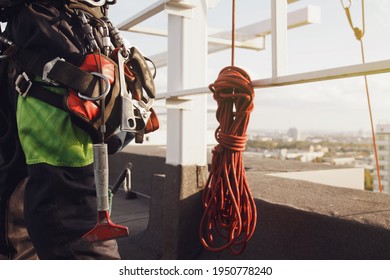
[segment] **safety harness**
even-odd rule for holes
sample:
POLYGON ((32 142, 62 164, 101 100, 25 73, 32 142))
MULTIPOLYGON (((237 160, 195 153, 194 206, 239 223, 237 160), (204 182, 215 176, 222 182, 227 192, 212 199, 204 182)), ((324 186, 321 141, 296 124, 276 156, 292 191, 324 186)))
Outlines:
POLYGON ((107 7, 112 2, 104 1, 78 1, 70 0, 65 5, 65 9, 79 20, 88 42, 85 56, 80 54, 79 65, 72 64, 59 57, 51 59, 33 51, 19 47, 3 37, 2 43, 9 46, 3 53, 13 61, 10 77, 16 92, 23 97, 31 96, 69 113, 74 123, 88 132, 94 143, 100 142, 102 133, 102 126, 105 141, 109 146, 109 154, 115 153, 120 150, 134 138, 137 143, 142 143, 144 134, 154 131, 159 127, 158 119, 152 107, 155 96, 154 75, 151 71, 148 64, 149 59, 145 58, 136 47, 127 48, 124 41, 119 32, 108 19, 106 15, 107 7), (60 87, 68 89, 68 93, 64 95, 54 94, 49 87, 60 87), (104 105, 104 117, 100 116, 104 105))
MULTIPOLYGON (((68 38, 83 41, 75 46, 76 52, 66 50, 66 58, 52 56, 62 52, 55 51, 48 55, 40 49, 22 48, 19 39, 19 45, 10 40, 5 36, 0 36, 2 56, 9 61, 8 82, 11 88, 23 98, 33 97, 68 113, 74 123, 86 131, 93 141, 94 171, 97 199, 97 225, 84 235, 83 239, 93 242, 128 236, 128 227, 112 223, 109 213, 110 205, 108 182, 108 155, 118 152, 133 139, 138 143, 142 143, 145 134, 159 129, 158 117, 152 107, 155 97, 154 75, 149 67, 150 62, 137 48, 128 46, 107 16, 108 5, 115 4, 116 0, 54 0, 14 1, 19 5, 12 5, 12 1, 0 2, 2 20, 11 14, 11 10, 19 7, 36 8, 37 13, 46 13, 43 17, 54 15, 53 22, 63 21, 68 24, 63 32, 68 32, 68 38), (60 8, 61 12, 57 17, 50 7, 60 8), (53 89, 62 88, 65 94, 56 93, 53 89)), ((53 42, 57 42, 56 34, 51 21, 45 18, 44 23, 50 31, 47 37, 53 42)))

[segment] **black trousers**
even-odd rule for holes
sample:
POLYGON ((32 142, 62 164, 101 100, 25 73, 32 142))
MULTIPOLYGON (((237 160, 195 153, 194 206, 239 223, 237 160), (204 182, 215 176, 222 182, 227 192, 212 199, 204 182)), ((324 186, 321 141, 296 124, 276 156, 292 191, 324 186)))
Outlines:
POLYGON ((39 259, 120 259, 116 241, 112 240, 103 242, 91 243, 85 241, 80 238, 95 226, 97 218, 96 201, 96 193, 94 181, 93 165, 79 168, 69 167, 58 167, 45 164, 28 165, 28 170, 29 178, 26 186, 25 195, 25 220, 27 229, 39 259))
POLYGON ((34 248, 29 237, 24 220, 24 206, 23 202, 24 200, 25 186, 28 178, 25 178, 19 182, 8 199, 5 207, 1 208, 2 213, 5 217, 4 221, 1 222, 1 226, 4 234, 2 237, 4 243, 1 249, 0 255, 0 259, 23 260, 34 260, 38 259, 34 248))

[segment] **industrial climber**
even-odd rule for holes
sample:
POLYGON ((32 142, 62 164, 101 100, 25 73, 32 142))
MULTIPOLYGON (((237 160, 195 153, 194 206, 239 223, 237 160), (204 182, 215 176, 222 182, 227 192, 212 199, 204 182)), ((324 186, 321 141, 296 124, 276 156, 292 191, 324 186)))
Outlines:
POLYGON ((119 151, 131 141, 142 142, 144 134, 158 129, 158 121, 152 107, 155 95, 153 77, 145 59, 135 47, 129 48, 108 18, 109 6, 115 4, 116 0, 54 0, 4 1, 0 0, 1 18, 7 25, 0 38, 2 54, 2 85, 7 81, 8 91, 2 87, 1 97, 0 132, 11 131, 12 136, 2 144, 0 151, 0 206, 5 209, 0 220, 7 228, 0 236, 4 242, 0 243, 0 254, 12 258, 69 259, 120 259, 114 230, 110 231, 109 226, 119 226, 111 223, 104 201, 106 197, 97 186, 107 174, 96 174, 94 158, 101 158, 119 151), (16 225, 8 224, 16 216, 15 206, 24 204, 24 217, 20 217, 20 230, 8 231, 16 225), (103 147, 102 154, 96 155, 96 151, 94 146, 103 147), (23 222, 27 231, 23 231, 23 222))

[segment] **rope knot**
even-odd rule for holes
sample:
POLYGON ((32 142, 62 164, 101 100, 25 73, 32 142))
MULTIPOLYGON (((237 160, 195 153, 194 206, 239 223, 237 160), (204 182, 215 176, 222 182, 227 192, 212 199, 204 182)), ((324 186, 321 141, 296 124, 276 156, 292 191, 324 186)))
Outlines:
POLYGON ((357 27, 353 28, 353 29, 356 39, 360 41, 363 37, 364 36, 364 32, 360 29, 357 27))
POLYGON ((229 134, 220 131, 217 135, 217 141, 220 145, 222 149, 222 152, 225 148, 225 150, 229 150, 235 152, 242 152, 245 150, 246 144, 246 136, 241 136, 229 134))

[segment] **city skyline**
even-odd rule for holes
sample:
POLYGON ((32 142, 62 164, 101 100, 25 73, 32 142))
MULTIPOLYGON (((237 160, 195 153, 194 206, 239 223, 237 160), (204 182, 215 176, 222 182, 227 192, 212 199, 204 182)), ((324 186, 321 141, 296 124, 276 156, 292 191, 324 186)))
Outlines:
MULTIPOLYGON (((370 121, 363 77, 352 78, 275 88, 256 89, 255 106, 248 129, 287 129, 294 126, 301 130, 348 131, 370 131, 370 121)), ((321 8, 321 23, 308 25, 288 31, 288 75, 361 63, 360 45, 353 35, 340 1, 301 0, 289 5, 288 11, 296 10, 311 4, 321 8)), ((366 1, 365 18, 366 31, 364 38, 366 63, 390 58, 390 40, 389 36, 390 22, 388 15, 390 11, 390 1, 378 0, 374 1, 366 1)), ((257 51, 240 49, 236 49, 236 65, 246 70, 251 76, 253 80, 271 77, 271 38, 267 35, 265 51, 257 51)), ((368 77, 374 124, 390 121, 390 112, 388 104, 390 104, 390 74, 387 73, 368 77)), ((241 0, 237 2, 236 26, 238 27, 269 18, 270 14, 270 1, 241 0)), ((165 50, 166 39, 160 37, 124 32, 126 38, 133 44, 138 46, 148 57, 165 50)), ((231 1, 219 1, 209 12, 209 28, 229 31, 231 23, 230 18, 231 1)), ((136 0, 130 4, 120 1, 112 7, 113 22, 119 23, 130 17, 138 11, 154 3, 154 0, 145 0, 141 2, 136 0), (123 11, 131 11, 127 15, 123 11)), ((212 83, 216 78, 220 69, 230 63, 230 49, 208 56, 208 83, 212 83)), ((351 12, 354 26, 362 27, 360 1, 352 1, 351 12)), ((167 15, 162 13, 142 24, 148 26, 163 28, 167 21, 167 15)), ((166 86, 166 68, 158 69, 156 81, 157 88, 164 93, 166 86)), ((210 107, 216 107, 211 96, 209 100, 210 107)))

